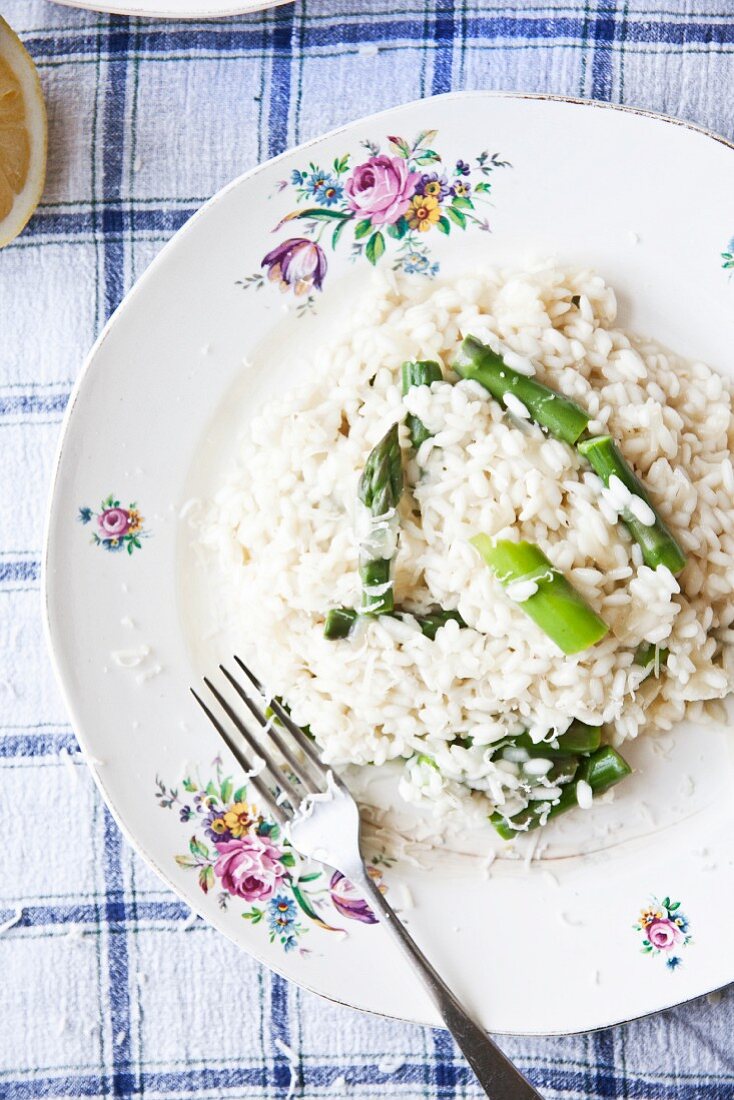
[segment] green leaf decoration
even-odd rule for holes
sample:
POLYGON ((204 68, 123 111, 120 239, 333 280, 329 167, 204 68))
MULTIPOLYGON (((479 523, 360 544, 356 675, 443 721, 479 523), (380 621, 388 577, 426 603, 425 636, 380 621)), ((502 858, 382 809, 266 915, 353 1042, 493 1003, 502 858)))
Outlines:
POLYGON ((209 849, 206 844, 198 840, 195 834, 190 838, 189 848, 192 855, 207 859, 210 857, 209 849))
POLYGON ((239 802, 245 800, 247 792, 247 787, 244 785, 236 789, 233 794, 233 802, 239 802))
POLYGON ((253 906, 253 908, 248 912, 243 912, 242 917, 247 920, 251 921, 253 925, 259 923, 262 919, 264 914, 263 911, 258 908, 253 906))
POLYGON ((438 134, 438 130, 434 129, 426 130, 420 132, 417 137, 414 144, 414 149, 418 149, 422 146, 433 141, 438 134))
POLYGON ((294 854, 290 851, 285 851, 281 856, 280 860, 284 866, 291 868, 295 866, 295 859, 294 854))
POLYGON ((280 221, 276 227, 277 230, 287 222, 294 220, 306 219, 313 220, 351 220, 354 215, 350 212, 346 212, 324 208, 317 207, 294 211, 287 215, 280 221))
POLYGON ((221 784, 221 800, 223 804, 229 803, 233 790, 233 782, 231 777, 227 777, 221 784))
POLYGON ((176 855, 175 860, 178 865, 183 868, 191 868, 197 866, 196 861, 189 856, 183 855, 176 855))
POLYGON ((135 548, 133 540, 131 539, 126 540, 127 544, 127 550, 128 554, 132 554, 135 548))
POLYGON ((670 899, 669 897, 665 897, 662 901, 662 907, 666 908, 666 909, 670 907, 670 899))
POLYGON ((452 201, 452 206, 456 209, 462 210, 469 209, 473 209, 473 204, 470 199, 462 196, 455 196, 452 201))
POLYGON ((436 224, 438 229, 444 234, 449 235, 451 226, 449 220, 445 216, 441 216, 436 224))
POLYGON ((389 144, 395 153, 406 159, 410 156, 411 151, 410 147, 404 138, 397 136, 388 136, 388 140, 389 144))
POLYGON ((341 220, 335 227, 332 236, 332 248, 336 249, 340 238, 347 224, 348 224, 347 220, 341 220))
POLYGON ((205 788, 205 792, 209 797, 217 799, 219 795, 219 791, 211 779, 205 788))
POLYGON ((667 907, 670 912, 674 912, 680 908, 680 902, 672 902, 674 903, 669 903, 667 907))
POLYGON ((369 234, 372 230, 372 224, 368 218, 357 223, 354 232, 355 239, 360 240, 369 234))
POLYGON ((298 880, 298 884, 310 883, 316 880, 321 877, 322 873, 321 871, 317 871, 311 872, 299 876, 298 880))
POLYGON ((464 214, 458 209, 456 209, 453 205, 446 207, 446 212, 449 218, 460 228, 465 229, 466 227, 466 220, 464 214))
POLYGON ((432 150, 426 150, 414 157, 415 164, 423 166, 440 161, 441 159, 439 154, 432 150))
POLYGON ((296 901, 305 914, 312 920, 317 921, 321 920, 305 894, 301 891, 298 884, 293 881, 292 886, 293 895, 296 901))
POLYGON ((213 888, 215 880, 214 875, 214 870, 212 865, 207 865, 200 868, 198 880, 201 890, 206 893, 213 888))
POLYGON ((183 781, 183 786, 185 790, 191 793, 197 790, 197 785, 192 779, 187 777, 183 781))
POLYGON ((480 182, 474 186, 474 191, 480 193, 487 193, 491 192, 492 188, 491 183, 487 182, 480 182))
POLYGON ((348 170, 350 158, 350 154, 347 154, 340 158, 335 158, 333 165, 334 172, 339 176, 348 170))
POLYGON ((378 262, 385 250, 385 244, 383 234, 378 231, 371 236, 366 246, 365 253, 369 261, 374 265, 378 262))
POLYGON ((387 232, 393 239, 402 239, 409 230, 409 224, 406 218, 403 215, 396 223, 387 227, 387 232))

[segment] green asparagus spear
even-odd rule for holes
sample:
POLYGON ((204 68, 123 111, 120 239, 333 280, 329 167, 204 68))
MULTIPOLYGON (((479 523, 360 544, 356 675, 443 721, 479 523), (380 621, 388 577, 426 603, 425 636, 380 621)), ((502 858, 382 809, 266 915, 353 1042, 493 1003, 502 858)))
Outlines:
POLYGON ((523 750, 531 757, 554 759, 570 755, 575 756, 592 753, 598 749, 601 743, 601 727, 588 725, 578 720, 574 720, 565 732, 550 741, 533 742, 529 734, 524 732, 510 740, 505 747, 512 747, 523 750))
POLYGON ((370 517, 367 534, 361 539, 359 568, 363 591, 362 611, 371 614, 383 614, 393 611, 392 563, 395 550, 394 541, 394 529, 398 519, 395 514, 403 489, 402 457, 397 422, 388 431, 368 456, 358 487, 359 499, 368 511, 370 517))
POLYGON ((644 523, 627 508, 621 517, 635 541, 640 545, 645 563, 653 568, 663 564, 675 575, 687 565, 685 555, 651 503, 644 487, 629 467, 613 440, 608 435, 586 439, 578 443, 578 450, 589 462, 605 486, 609 487, 610 479, 615 476, 631 494, 642 502, 642 509, 646 504, 651 524, 644 523))
POLYGON ((450 621, 456 621, 462 629, 467 626, 458 611, 452 610, 439 610, 425 615, 416 615, 414 616, 423 634, 431 640, 435 640, 437 630, 450 621))
POLYGON ((327 612, 324 628, 324 636, 331 640, 342 639, 348 637, 357 622, 358 612, 354 609, 343 607, 334 607, 327 612))
POLYGON ((499 810, 492 814, 490 820, 501 837, 510 841, 520 833, 532 830, 540 826, 542 821, 556 816, 578 805, 577 783, 581 780, 589 784, 594 794, 600 794, 623 779, 631 773, 631 768, 616 750, 610 746, 602 746, 590 756, 581 760, 571 780, 565 784, 558 800, 551 806, 546 819, 544 813, 533 803, 512 818, 507 818, 499 810))
POLYGON ((531 590, 518 605, 565 654, 574 654, 595 644, 608 633, 608 626, 585 602, 560 572, 554 568, 537 545, 522 541, 517 543, 506 540, 494 540, 481 533, 470 540, 505 588, 513 582, 527 581, 531 590))
MULTIPOLYGON (((433 382, 442 381, 443 377, 440 365, 434 361, 407 361, 402 364, 401 374, 403 395, 407 394, 411 387, 425 385, 430 386, 433 382)), ((417 450, 426 439, 430 438, 431 434, 421 420, 412 414, 407 414, 406 423, 409 429, 413 447, 417 450)))
POLYGON ((657 677, 660 668, 665 666, 669 653, 668 648, 661 648, 654 643, 642 643, 638 648, 635 654, 635 663, 647 669, 654 670, 657 677))
MULTIPOLYGON (((359 617, 359 612, 354 609, 343 607, 329 609, 326 616, 324 628, 324 636, 331 640, 347 638, 351 633, 359 617)), ((435 640, 438 629, 450 621, 456 621, 462 629, 466 625, 458 611, 440 609, 425 615, 417 615, 408 611, 415 619, 423 634, 431 640, 435 640)), ((400 616, 407 613, 395 608, 390 614, 394 616, 400 616)))
POLYGON ((511 395, 510 406, 513 398, 522 403, 532 419, 551 434, 571 445, 575 444, 585 431, 591 417, 577 405, 531 377, 522 374, 509 367, 500 356, 473 336, 468 336, 463 340, 461 357, 454 365, 454 370, 463 378, 476 380, 507 408, 506 395, 511 395))

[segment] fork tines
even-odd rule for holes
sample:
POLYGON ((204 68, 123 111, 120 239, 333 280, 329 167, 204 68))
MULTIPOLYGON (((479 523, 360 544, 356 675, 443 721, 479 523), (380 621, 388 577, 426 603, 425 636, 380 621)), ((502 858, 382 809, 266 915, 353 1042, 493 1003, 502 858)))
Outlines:
POLYGON ((269 698, 262 684, 241 659, 234 655, 234 660, 256 691, 257 702, 245 689, 237 678, 223 665, 218 666, 226 680, 261 729, 259 736, 255 735, 242 717, 209 678, 203 677, 204 683, 216 700, 234 730, 218 718, 192 687, 192 694, 239 764, 248 775, 248 779, 273 817, 282 825, 293 816, 307 796, 321 793, 328 789, 329 770, 322 764, 313 744, 276 698, 269 698), (302 754, 300 759, 293 751, 276 725, 276 719, 302 754), (286 765, 279 765, 266 744, 268 737, 286 765), (270 709, 271 717, 266 716, 265 708, 270 709), (251 756, 245 751, 245 745, 250 748, 251 756))

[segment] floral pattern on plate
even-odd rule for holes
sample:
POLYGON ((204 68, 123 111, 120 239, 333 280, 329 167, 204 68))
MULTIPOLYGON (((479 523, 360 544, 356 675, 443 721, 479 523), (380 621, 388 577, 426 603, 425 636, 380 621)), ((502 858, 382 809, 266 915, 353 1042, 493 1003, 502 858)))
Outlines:
POLYGON ((667 968, 673 970, 681 965, 682 961, 678 952, 693 941, 689 929, 689 921, 680 908, 681 903, 666 897, 661 901, 652 896, 650 904, 643 909, 637 923, 632 927, 643 935, 641 951, 646 954, 664 956, 667 968))
POLYGON ((725 250, 721 252, 722 266, 723 270, 734 271, 734 237, 732 237, 726 246, 725 250))
MULTIPOLYGON (((344 928, 332 922, 345 918, 373 925, 378 922, 368 904, 341 873, 304 859, 294 851, 276 823, 263 817, 249 800, 246 783, 236 788, 232 776, 225 776, 221 757, 213 761, 214 776, 204 784, 191 774, 182 781, 182 790, 168 787, 160 778, 156 778, 156 798, 161 808, 177 811, 181 824, 195 829, 189 840, 188 853, 175 856, 178 866, 197 872, 199 888, 206 894, 217 890, 219 907, 226 910, 234 898, 247 904, 240 915, 254 925, 262 925, 271 943, 278 942, 285 952, 298 948, 303 955, 309 952, 300 945, 301 938, 314 924, 323 930, 345 932, 344 928)), ((369 868, 370 874, 378 883, 382 874, 375 865, 369 868)))
POLYGON ((511 166, 496 153, 482 152, 471 161, 460 159, 448 165, 433 147, 438 130, 421 131, 412 143, 401 136, 388 136, 385 151, 375 141, 362 142, 368 156, 354 159, 350 153, 334 159, 328 169, 315 162, 292 172, 289 179, 278 182, 278 193, 292 187, 298 207, 282 218, 273 231, 278 232, 297 220, 302 235, 289 235, 262 257, 261 270, 237 282, 244 288, 262 289, 267 279, 302 299, 297 311, 301 315, 315 305, 314 291, 321 291, 328 271, 327 251, 336 249, 347 232, 351 235, 352 260, 364 257, 375 266, 390 248, 395 270, 434 277, 440 269, 430 250, 430 232, 450 235, 453 230, 475 228, 490 232, 490 222, 478 213, 478 205, 488 203, 492 187, 489 177, 495 170, 511 166))
POLYGON ((126 507, 122 507, 119 500, 111 495, 102 501, 99 512, 87 507, 79 507, 78 520, 85 525, 93 524, 92 542, 110 552, 126 551, 129 555, 142 547, 141 539, 150 536, 143 526, 144 520, 135 503, 131 503, 126 507))

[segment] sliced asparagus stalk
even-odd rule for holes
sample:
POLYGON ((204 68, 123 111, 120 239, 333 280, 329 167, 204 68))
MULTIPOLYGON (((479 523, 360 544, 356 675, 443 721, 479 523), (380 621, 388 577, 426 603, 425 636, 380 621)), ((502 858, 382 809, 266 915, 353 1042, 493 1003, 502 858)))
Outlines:
POLYGON ((330 609, 327 613, 324 626, 324 636, 329 640, 343 639, 349 636, 358 619, 358 612, 354 609, 343 607, 336 607, 330 609))
POLYGON ((500 355, 474 337, 470 335, 463 340, 461 357, 452 367, 462 378, 476 380, 511 413, 518 410, 518 401, 534 421, 554 436, 573 446, 585 431, 591 418, 586 412, 573 402, 557 393, 534 378, 521 374, 507 365, 500 355))
MULTIPOLYGON (((434 382, 444 380, 440 365, 434 361, 407 361, 402 364, 401 373, 403 396, 413 387, 424 385, 430 386, 434 382)), ((408 414, 405 419, 410 432, 412 446, 417 450, 424 441, 429 438, 432 434, 421 420, 413 414, 408 414)))
POLYGON ((397 508, 403 488, 402 456, 396 422, 368 455, 358 486, 358 496, 366 511, 364 529, 360 536, 360 559, 359 568, 363 591, 362 612, 375 615, 392 612, 394 605, 392 566, 397 547, 397 508))
POLYGON ((588 459, 592 467, 607 488, 616 484, 612 479, 616 478, 623 488, 618 491, 631 495, 631 500, 620 516, 635 541, 640 545, 645 563, 653 568, 663 564, 675 575, 687 565, 685 555, 651 503, 645 488, 629 467, 613 440, 608 436, 599 436, 583 440, 577 444, 579 452, 588 459))
POLYGON ((654 643, 642 643, 638 648, 635 654, 635 663, 646 669, 654 670, 656 677, 659 673, 660 668, 665 666, 669 653, 668 648, 662 648, 654 643))
POLYGON ((530 758, 556 759, 570 755, 575 756, 592 753, 601 746, 601 727, 588 725, 578 720, 574 720, 565 732, 551 741, 533 742, 529 734, 524 732, 513 738, 501 747, 511 747, 526 752, 530 758))
POLYGON ((461 628, 465 628, 466 624, 458 611, 442 609, 425 615, 414 615, 415 618, 423 634, 431 640, 435 640, 437 630, 450 621, 456 621, 461 628))
POLYGON ((609 629, 602 619, 595 613, 536 545, 523 541, 516 543, 506 540, 494 540, 481 533, 470 540, 501 583, 522 609, 565 654, 573 654, 592 646, 606 635, 609 629))
MULTIPOLYGON (((393 617, 399 617, 405 614, 410 614, 415 619, 423 634, 431 640, 435 640, 438 629, 450 621, 456 621, 462 629, 467 626, 458 611, 441 609, 424 615, 420 615, 396 609, 390 613, 393 617)), ((326 616, 324 628, 324 636, 329 639, 334 640, 346 638, 351 634, 359 618, 359 612, 354 609, 343 607, 329 609, 326 616)))
POLYGON ((579 805, 578 784, 585 781, 594 794, 601 794, 630 774, 631 767, 612 746, 603 746, 587 757, 581 760, 572 778, 565 784, 559 799, 548 808, 547 803, 532 803, 524 810, 510 818, 505 817, 501 811, 496 811, 489 817, 492 824, 503 839, 510 840, 522 833, 535 829, 546 821, 579 805))

